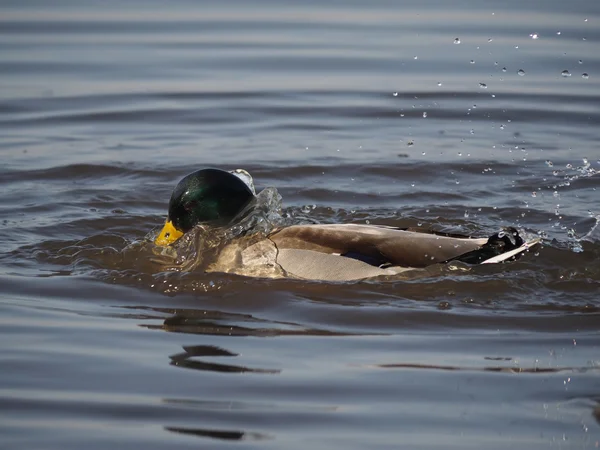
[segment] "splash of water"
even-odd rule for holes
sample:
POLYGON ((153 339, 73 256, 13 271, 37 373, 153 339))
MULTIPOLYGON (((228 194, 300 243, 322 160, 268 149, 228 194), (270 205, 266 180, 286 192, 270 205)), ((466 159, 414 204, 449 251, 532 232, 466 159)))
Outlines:
POLYGON ((581 236, 580 241, 596 242, 600 242, 600 214, 599 214, 594 217, 596 222, 592 227, 590 231, 582 237, 581 236))

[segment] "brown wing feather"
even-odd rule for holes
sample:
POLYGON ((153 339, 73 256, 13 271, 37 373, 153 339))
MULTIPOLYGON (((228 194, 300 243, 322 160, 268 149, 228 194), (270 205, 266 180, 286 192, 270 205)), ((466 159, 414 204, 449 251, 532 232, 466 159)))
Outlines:
POLYGON ((423 267, 451 259, 478 248, 485 243, 487 239, 458 238, 370 225, 342 224, 340 225, 297 225, 278 230, 271 234, 270 238, 279 249, 299 249, 338 254, 356 253, 388 262, 395 266, 410 267, 423 267))

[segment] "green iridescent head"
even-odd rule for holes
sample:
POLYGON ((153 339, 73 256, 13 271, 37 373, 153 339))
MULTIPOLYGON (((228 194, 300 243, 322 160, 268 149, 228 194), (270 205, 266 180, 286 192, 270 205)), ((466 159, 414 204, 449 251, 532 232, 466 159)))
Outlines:
POLYGON ((155 241, 156 245, 165 246, 173 243, 199 223, 209 223, 220 225, 228 223, 240 213, 255 197, 250 188, 237 176, 229 172, 217 169, 202 169, 185 176, 177 185, 173 191, 169 204, 167 221, 155 241))

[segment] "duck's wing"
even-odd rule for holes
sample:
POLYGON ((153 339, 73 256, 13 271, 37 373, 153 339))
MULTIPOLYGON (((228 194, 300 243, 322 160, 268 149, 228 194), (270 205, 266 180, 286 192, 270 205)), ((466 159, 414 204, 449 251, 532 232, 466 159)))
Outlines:
MULTIPOLYGON (((478 239, 451 237, 371 225, 346 224, 332 225, 296 225, 276 231, 269 236, 277 247, 282 259, 291 264, 292 259, 285 256, 287 250, 303 250, 340 256, 376 267, 384 264, 409 268, 418 268, 452 260, 480 249, 487 243, 489 239, 478 239)), ((302 254, 295 253, 297 258, 302 254)), ((285 264, 281 266, 286 270, 285 264)))
POLYGON ((276 260, 277 264, 290 275, 306 279, 328 281, 349 281, 384 276, 393 276, 413 269, 399 266, 387 267, 381 267, 367 263, 361 260, 336 254, 304 249, 283 248, 278 250, 276 260))
POLYGON ((396 267, 381 268, 356 259, 334 254, 311 250, 288 248, 278 249, 273 241, 257 235, 248 235, 232 241, 220 250, 216 259, 206 268, 206 272, 219 272, 232 273, 245 276, 267 278, 277 278, 292 277, 324 281, 349 281, 382 276, 392 276, 411 269, 396 267))

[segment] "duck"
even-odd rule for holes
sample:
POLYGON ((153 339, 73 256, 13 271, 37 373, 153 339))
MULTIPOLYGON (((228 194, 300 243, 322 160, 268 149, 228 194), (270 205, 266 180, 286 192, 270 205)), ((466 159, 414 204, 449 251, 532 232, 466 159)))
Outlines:
MULTIPOLYGON (((388 277, 455 262, 468 266, 503 262, 516 259, 529 249, 538 244, 539 240, 525 241, 514 227, 507 227, 489 237, 462 236, 426 230, 371 224, 298 224, 276 228, 265 234, 250 234, 225 245, 206 268, 208 272, 235 273, 250 276, 263 276, 266 272, 270 276, 322 281, 351 281, 381 277, 388 277)), ((166 222, 154 240, 156 247, 170 247, 197 227, 230 227, 251 211, 257 198, 251 176, 242 169, 228 171, 215 168, 202 168, 183 177, 175 187, 169 201, 166 222)))

